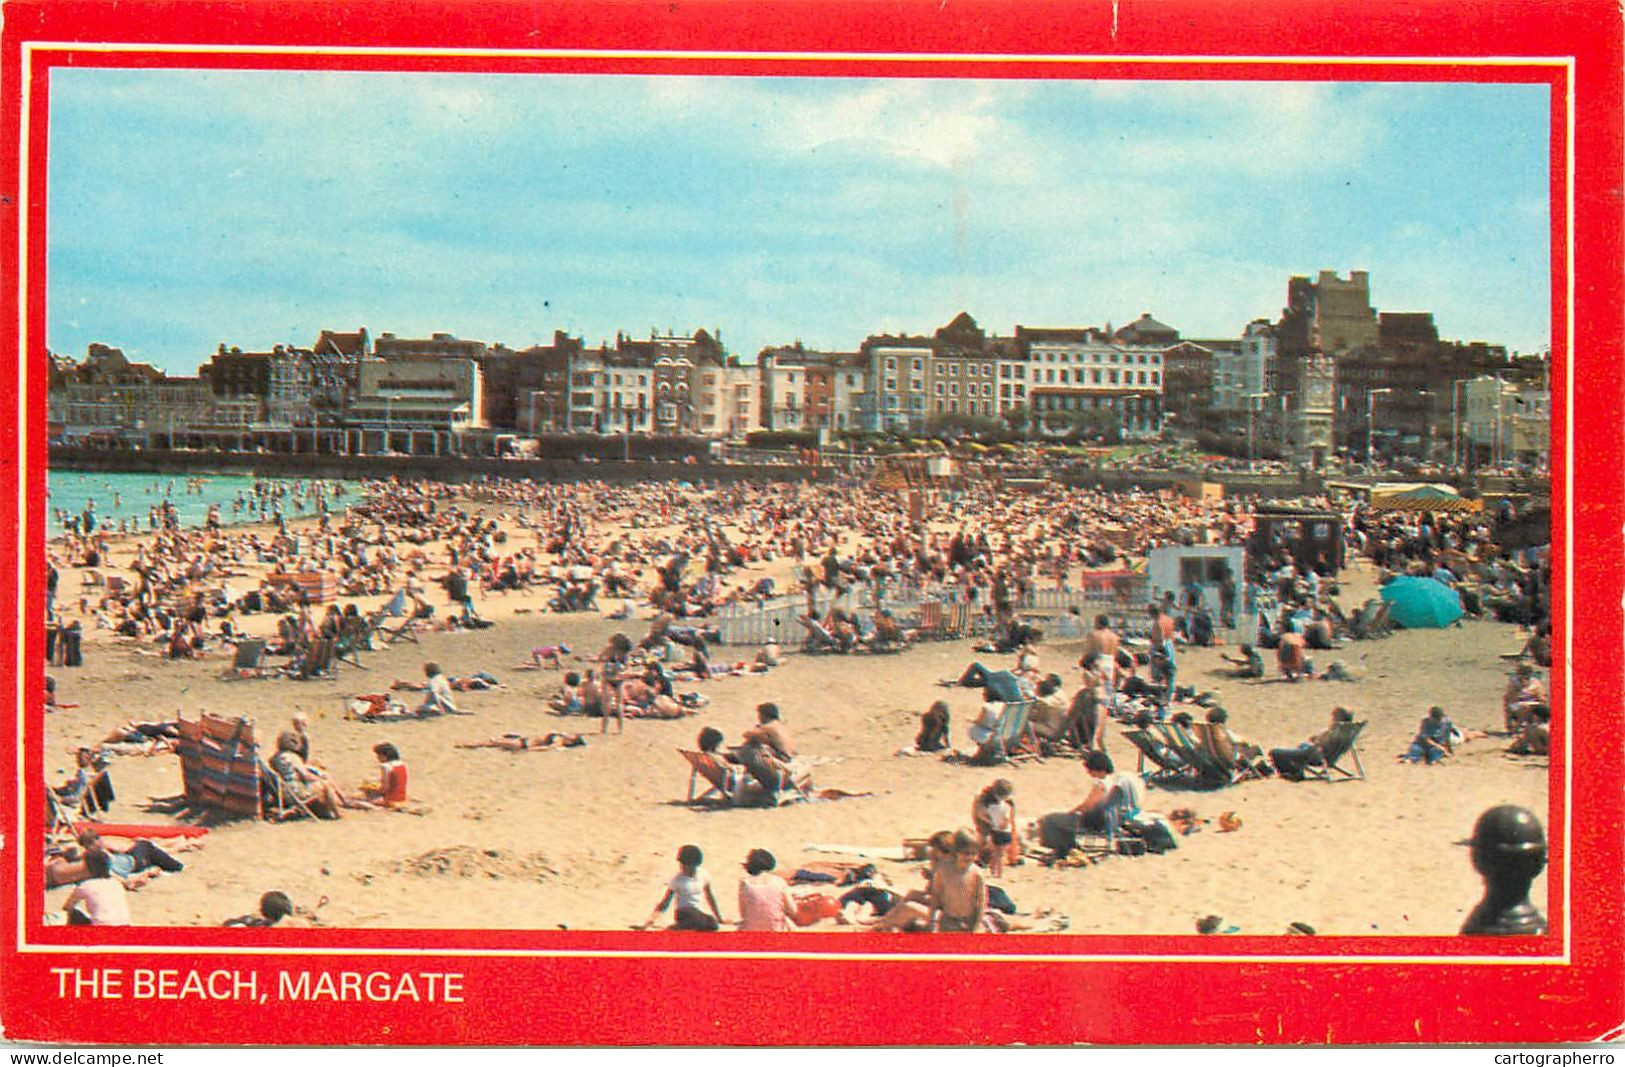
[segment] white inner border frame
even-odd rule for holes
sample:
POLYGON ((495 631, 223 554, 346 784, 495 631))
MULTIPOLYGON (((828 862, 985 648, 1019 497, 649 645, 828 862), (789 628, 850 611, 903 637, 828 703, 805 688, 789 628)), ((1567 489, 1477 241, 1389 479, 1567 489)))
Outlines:
MULTIPOLYGON (((1562 214, 1565 231, 1565 429, 1564 590, 1565 594, 1564 705, 1573 723, 1573 662, 1569 644, 1573 630, 1573 430, 1575 290, 1574 203, 1575 57, 1379 57, 1165 56, 829 52, 825 53, 560 49, 468 49, 201 45, 25 41, 20 42, 19 203, 18 439, 17 558, 15 593, 20 614, 15 666, 18 852, 16 949, 21 953, 118 955, 167 953, 195 956, 405 956, 443 953, 418 947, 171 946, 162 944, 66 945, 30 943, 25 918, 26 879, 22 860, 28 827, 22 740, 26 724, 26 668, 23 635, 33 623, 26 613, 28 524, 30 415, 29 305, 30 131, 33 56, 36 52, 149 53, 250 56, 255 55, 382 56, 554 60, 601 59, 784 63, 788 62, 996 64, 1233 65, 1528 67, 1563 69, 1565 161, 1562 214)), ((443 949, 447 956, 538 958, 749 958, 790 960, 1096 962, 1217 962, 1301 964, 1568 965, 1572 946, 1572 891, 1573 735, 1564 730, 1563 888, 1565 900, 1561 955, 1553 956, 1256 955, 1125 953, 907 953, 539 949, 443 949)), ((454 941, 456 930, 436 931, 454 941)))

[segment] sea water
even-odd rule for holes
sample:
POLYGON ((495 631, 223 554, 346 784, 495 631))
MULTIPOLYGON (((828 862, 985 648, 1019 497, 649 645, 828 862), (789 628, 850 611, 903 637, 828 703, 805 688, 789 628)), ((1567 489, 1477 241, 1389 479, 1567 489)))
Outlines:
MULTIPOLYGON (((255 485, 283 488, 279 502, 283 515, 289 519, 318 514, 318 504, 304 492, 311 484, 308 480, 252 477, 247 475, 194 475, 52 470, 47 477, 47 518, 50 537, 64 533, 64 519, 82 515, 93 501, 98 528, 129 518, 139 531, 148 531, 150 510, 167 499, 173 504, 182 527, 203 526, 211 504, 219 504, 221 523, 261 521, 255 485), (234 514, 233 505, 241 497, 245 503, 241 511, 234 514)), ((346 495, 335 498, 331 491, 337 483, 324 482, 330 511, 342 511, 345 503, 359 500, 358 486, 346 486, 346 495)), ((273 519, 269 503, 264 519, 273 519)))

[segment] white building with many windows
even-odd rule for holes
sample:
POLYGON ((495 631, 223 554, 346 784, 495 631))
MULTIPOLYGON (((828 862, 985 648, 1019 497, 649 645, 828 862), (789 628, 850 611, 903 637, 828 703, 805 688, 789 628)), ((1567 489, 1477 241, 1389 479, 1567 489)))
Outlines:
POLYGON ((1080 421, 1079 416, 1093 415, 1102 423, 1113 423, 1125 436, 1142 436, 1159 432, 1162 421, 1163 369, 1162 350, 1159 346, 1118 341, 1105 332, 1091 328, 1034 328, 1018 326, 1015 332, 1025 358, 1025 392, 1037 431, 1049 434, 1064 433, 1080 421))

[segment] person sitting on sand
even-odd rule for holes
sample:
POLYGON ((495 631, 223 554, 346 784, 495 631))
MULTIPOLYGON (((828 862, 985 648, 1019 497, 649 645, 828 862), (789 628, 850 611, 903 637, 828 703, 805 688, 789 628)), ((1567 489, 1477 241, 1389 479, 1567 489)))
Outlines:
POLYGON ((570 671, 565 674, 559 690, 547 699, 550 708, 561 714, 580 714, 585 712, 585 703, 582 696, 582 678, 578 672, 570 671))
POLYGON ((1323 747, 1331 738, 1334 732, 1345 724, 1353 722, 1353 714, 1348 708, 1336 707, 1332 711, 1328 728, 1295 747, 1273 749, 1269 754, 1270 761, 1282 779, 1290 781, 1304 781, 1306 767, 1325 765, 1323 747))
POLYGON ((418 715, 461 714, 452 696, 453 691, 449 679, 443 672, 439 664, 432 661, 424 664, 423 669, 426 679, 424 687, 425 698, 416 710, 418 715))
POLYGON ((952 860, 937 870, 930 893, 930 927, 939 932, 974 933, 981 929, 987 908, 988 892, 986 882, 975 862, 979 849, 976 837, 969 829, 961 829, 954 834, 952 860))
POLYGON ((738 929, 744 931, 788 932, 792 930, 795 902, 784 879, 773 873, 777 860, 770 851, 754 848, 748 855, 744 865, 746 876, 739 884, 738 895, 740 918, 738 929))
POLYGON ((928 929, 931 917, 930 892, 939 871, 953 862, 953 831, 937 831, 929 840, 927 847, 927 864, 920 872, 926 883, 924 888, 908 891, 888 909, 877 917, 871 927, 874 932, 922 932, 928 929))
POLYGON ((1522 662, 1516 666, 1503 697, 1503 705, 1506 733, 1512 735, 1520 733, 1529 721, 1531 713, 1536 707, 1549 707, 1546 687, 1538 676, 1532 663, 1522 662))
POLYGON ((1549 755, 1550 743, 1550 731, 1549 726, 1550 714, 1549 707, 1545 705, 1538 705, 1530 709, 1520 735, 1507 749, 1510 754, 1543 756, 1549 755))
POLYGON ((675 903, 674 925, 677 930, 712 932, 718 931, 723 920, 708 876, 702 872, 703 854, 699 846, 688 844, 681 847, 676 857, 681 870, 670 881, 663 896, 646 921, 633 929, 647 930, 667 908, 675 903), (702 908, 702 904, 709 906, 709 915, 702 908))
POLYGON ((1434 764, 1454 754, 1454 726, 1442 707, 1435 705, 1421 722, 1418 732, 1406 753, 1398 758, 1402 762, 1434 764))
POLYGON ((131 922, 127 892, 124 882, 112 875, 110 854, 101 848, 92 848, 84 855, 88 878, 78 883, 64 905, 69 925, 128 926, 131 922))
POLYGON ((915 750, 922 753, 940 751, 949 747, 950 708, 946 701, 936 700, 921 717, 920 728, 915 740, 915 750))
POLYGON ((396 746, 389 742, 381 742, 373 746, 373 752, 379 764, 379 779, 377 783, 365 782, 360 787, 361 794, 369 800, 390 808, 398 807, 408 802, 408 769, 396 746))
POLYGON ((1144 783, 1138 774, 1116 771, 1113 761, 1105 752, 1091 751, 1085 755, 1085 769, 1093 784, 1090 792, 1081 803, 1069 811, 1046 814, 1038 823, 1040 841, 1058 860, 1071 852, 1080 833, 1107 834, 1114 832, 1122 822, 1138 814, 1145 798, 1144 783))
POLYGON ((549 732, 543 735, 530 736, 512 733, 478 742, 462 742, 454 746, 460 749, 494 748, 512 752, 549 750, 553 749, 579 747, 585 744, 583 736, 578 733, 549 732))
POLYGON ((321 819, 340 819, 342 809, 348 805, 346 799, 336 785, 318 770, 308 765, 299 753, 301 747, 300 738, 292 731, 285 731, 278 736, 277 753, 270 759, 270 766, 287 790, 321 819))
POLYGON ((1306 644, 1303 636, 1289 630, 1281 633, 1276 651, 1278 667, 1283 677, 1290 682, 1295 682, 1307 672, 1308 666, 1305 652, 1306 644))
POLYGON ((1239 648, 1240 656, 1232 657, 1221 652, 1219 657, 1224 661, 1235 665, 1235 669, 1227 672, 1230 677, 1241 679, 1260 679, 1264 677, 1266 670, 1264 659, 1252 645, 1244 643, 1239 648))
POLYGON ((778 706, 773 703, 761 703, 757 709, 757 725, 748 729, 741 735, 744 744, 734 751, 734 757, 769 794, 775 796, 788 783, 790 775, 789 763, 795 756, 794 745, 787 730, 782 723, 778 706))

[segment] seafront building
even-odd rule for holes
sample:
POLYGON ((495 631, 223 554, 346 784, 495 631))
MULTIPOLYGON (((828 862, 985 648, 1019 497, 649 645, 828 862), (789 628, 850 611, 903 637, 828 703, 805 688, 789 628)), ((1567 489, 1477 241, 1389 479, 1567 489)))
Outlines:
POLYGON ((698 437, 742 442, 764 430, 827 443, 836 435, 1012 432, 1038 438, 1110 441, 1176 436, 1218 451, 1320 467, 1340 453, 1351 459, 1403 456, 1468 463, 1541 462, 1550 450, 1546 359, 1510 356, 1503 345, 1441 340, 1430 312, 1378 311, 1366 272, 1291 277, 1279 319, 1254 318, 1232 338, 1188 338, 1147 311, 1126 325, 1016 325, 1008 336, 988 333, 967 310, 929 332, 869 334, 853 350, 816 350, 797 342, 765 347, 749 362, 727 351, 718 328, 619 335, 594 347, 560 330, 546 343, 521 349, 447 333, 413 337, 324 328, 309 347, 288 342, 253 351, 221 343, 194 377, 173 376, 98 343, 82 359, 51 355, 48 416, 52 441, 75 444, 349 453, 500 454, 516 437, 579 434, 698 437))

